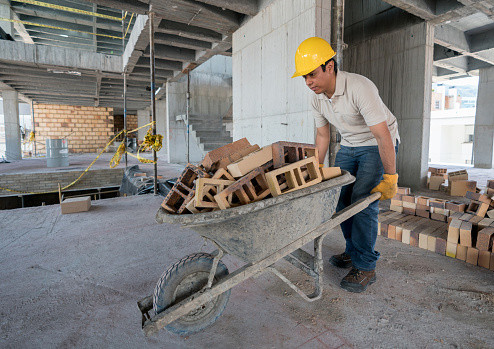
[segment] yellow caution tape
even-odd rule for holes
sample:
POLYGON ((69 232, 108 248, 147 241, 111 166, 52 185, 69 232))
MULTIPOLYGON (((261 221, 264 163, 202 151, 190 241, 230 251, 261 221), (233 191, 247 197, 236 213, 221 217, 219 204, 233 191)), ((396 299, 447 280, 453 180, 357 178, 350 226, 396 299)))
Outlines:
POLYGON ((26 139, 23 143, 24 146, 26 143, 30 143, 35 142, 35 133, 32 131, 31 131, 28 139, 26 139))
POLYGON ((116 17, 102 14, 94 12, 86 11, 68 7, 53 4, 32 0, 15 0, 13 1, 31 4, 43 7, 51 8, 65 11, 70 12, 78 13, 96 17, 104 18, 117 21, 121 21, 125 19, 127 15, 127 11, 126 11, 124 16, 120 18, 121 17, 116 17))
MULTIPOLYGON (((163 136, 158 134, 154 136, 149 132, 153 129, 150 128, 142 144, 138 150, 136 155, 126 151, 125 152, 124 139, 120 144, 110 162, 110 167, 113 168, 119 165, 122 156, 125 154, 131 155, 133 157, 138 159, 142 163, 155 163, 155 161, 141 157, 139 153, 151 147, 156 151, 160 150, 162 146, 162 142, 163 136)), ((145 127, 155 125, 155 121, 150 123, 142 126, 130 131, 122 131, 128 133, 132 133, 137 131, 145 127)))
POLYGON ((163 136, 159 134, 153 135, 152 133, 152 129, 151 127, 148 131, 140 148, 142 151, 146 151, 148 149, 152 149, 156 151, 157 152, 162 148, 162 144, 163 136))
POLYGON ((126 31, 123 38, 125 39, 127 35, 129 29, 134 15, 134 13, 132 13, 131 17, 128 24, 126 31))
POLYGON ((4 18, 0 18, 0 21, 4 21, 16 23, 21 23, 21 24, 37 26, 47 28, 55 29, 59 30, 70 31, 87 34, 105 37, 116 39, 122 39, 125 37, 121 37, 103 34, 70 29, 53 26, 36 23, 32 22, 17 20, 4 18))

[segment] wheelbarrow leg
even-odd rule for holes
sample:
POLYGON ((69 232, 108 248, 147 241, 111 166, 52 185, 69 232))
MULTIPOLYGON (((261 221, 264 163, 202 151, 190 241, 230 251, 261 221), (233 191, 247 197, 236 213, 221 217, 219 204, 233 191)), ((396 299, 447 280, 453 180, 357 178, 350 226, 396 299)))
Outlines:
POLYGON ((142 315, 142 327, 146 321, 151 319, 151 315, 149 313, 153 308, 153 296, 151 295, 142 299, 137 302, 142 315))
POLYGON ((290 263, 310 276, 311 276, 314 281, 314 292, 310 294, 306 294, 290 281, 273 266, 271 266, 267 269, 277 276, 302 297, 307 301, 311 302, 321 298, 323 289, 322 284, 323 267, 322 254, 322 242, 326 234, 324 234, 314 239, 314 256, 299 248, 283 258, 290 263))

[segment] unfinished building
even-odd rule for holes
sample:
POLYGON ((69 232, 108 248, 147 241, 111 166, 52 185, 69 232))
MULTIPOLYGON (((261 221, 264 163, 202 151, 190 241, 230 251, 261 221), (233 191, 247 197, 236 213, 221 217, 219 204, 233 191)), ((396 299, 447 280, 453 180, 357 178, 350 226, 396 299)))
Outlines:
MULTIPOLYGON (((384 103, 397 118, 401 140, 396 164, 400 187, 408 188, 380 207, 385 213, 379 219, 385 271, 399 283, 398 288, 387 278, 367 300, 340 293, 322 298, 327 309, 313 303, 301 306, 288 295, 298 283, 282 285, 265 309, 260 304, 271 288, 266 276, 242 284, 246 295, 231 291, 232 301, 245 313, 246 325, 230 311, 222 315, 231 319, 208 329, 214 336, 179 337, 168 333, 155 339, 144 339, 140 332, 140 313, 128 304, 147 295, 156 276, 146 277, 147 268, 159 269, 180 257, 177 247, 194 253, 203 241, 186 230, 181 236, 174 224, 155 226, 154 215, 160 205, 167 206, 159 196, 115 198, 84 214, 94 214, 94 221, 83 214, 60 216, 60 208, 49 207, 15 210, 2 214, 0 251, 13 251, 0 261, 17 260, 42 288, 39 294, 28 286, 19 295, 19 308, 3 303, 27 322, 31 310, 37 322, 43 322, 43 312, 32 305, 39 301, 49 312, 41 347, 149 346, 177 348, 192 346, 305 348, 382 347, 493 347, 494 337, 485 330, 492 326, 493 296, 492 203, 490 199, 494 149, 494 1, 490 0, 233 0, 125 0, 0 0, 0 116, 0 209, 43 205, 60 201, 63 194, 109 197, 121 184, 129 164, 146 136, 164 136, 159 148, 136 154, 148 162, 139 165, 156 195, 159 176, 178 179, 190 164, 200 165, 211 152, 243 139, 265 151, 271 144, 315 144, 316 132, 310 101, 312 93, 301 78, 290 79, 295 69, 294 54, 302 41, 310 37, 323 37, 337 52, 339 70, 363 75, 375 84, 384 103), (459 169, 452 167, 448 175, 430 166, 431 110, 435 97, 432 84, 468 76, 479 76, 469 171, 479 177, 475 185, 459 189, 459 202, 450 201, 452 178, 468 182, 459 169), (105 288, 122 308, 114 311, 124 318, 122 326, 95 311, 101 330, 88 319, 94 314, 85 308, 92 292, 97 298, 94 303, 108 311, 105 288), (164 228, 170 243, 162 250, 158 243, 139 253, 132 248, 143 242, 123 229, 127 225, 134 232, 144 229, 143 240, 157 242, 164 228), (58 328, 56 317, 75 304, 81 305, 79 319, 68 319, 70 329, 65 333, 58 328), (85 299, 78 303, 66 277, 82 278, 86 284, 78 284, 85 299), (166 256, 147 265, 146 253, 162 254, 166 256), (56 298, 62 310, 52 309, 50 294, 56 298), (128 277, 125 272, 133 273, 129 279, 119 293, 119 281, 128 277), (44 251, 54 251, 63 257, 49 259, 44 251), (103 255, 116 253, 100 264, 93 262, 103 255), (448 240, 449 230, 459 233, 455 242, 448 240), (26 235, 39 242, 39 247, 23 240, 26 235), (136 336, 128 334, 138 316, 136 336), (59 272, 63 290, 54 288, 59 272), (483 248, 474 252, 477 235, 483 248), (79 322, 93 336, 84 337, 79 322), (258 336, 272 324, 272 334, 258 336), (97 156, 106 161, 92 167, 97 156), (108 237, 98 235, 100 223, 108 237), (464 320, 462 314, 472 316, 472 322, 464 320), (84 237, 90 237, 101 245, 90 243, 84 237), (458 259, 474 263, 453 264, 458 259), (110 249, 108 238, 119 251, 110 249), (136 219, 126 209, 145 219, 136 219), (115 152, 126 160, 115 160, 115 152), (66 249, 56 245, 58 237, 66 249)), ((25 328, 9 314, 1 324, 6 347, 37 346, 35 339, 15 339, 25 328)), ((223 209, 232 206, 231 193, 220 195, 226 184, 241 177, 222 173, 204 184, 212 208, 214 196, 221 196, 223 209)), ((18 280, 19 267, 8 264, 3 277, 13 280, 0 289, 5 299, 17 299, 8 287, 26 287, 26 281, 18 280)), ((247 196, 246 203, 270 196, 268 184, 282 194, 274 174, 268 182, 258 178, 252 186, 264 190, 247 196)), ((297 169, 299 185, 305 176, 323 178, 311 161, 297 169)), ((331 130, 332 143, 325 163, 330 165, 338 148, 336 130, 331 130)), ((332 244, 324 245, 321 238, 314 253, 334 252, 332 244)), ((140 303, 144 324, 150 304, 140 303)), ((227 256, 227 266, 246 267, 227 256)), ((167 222, 190 224, 190 217, 167 222)), ((318 261, 308 263, 318 276, 318 261)), ((180 200, 180 214, 190 204, 180 200)), ((30 326, 33 333, 43 332, 43 327, 30 326)), ((285 274, 265 266, 282 279, 285 274)), ((329 276, 327 283, 335 282, 337 277, 329 276)), ((294 259, 304 260, 303 252, 294 259)))

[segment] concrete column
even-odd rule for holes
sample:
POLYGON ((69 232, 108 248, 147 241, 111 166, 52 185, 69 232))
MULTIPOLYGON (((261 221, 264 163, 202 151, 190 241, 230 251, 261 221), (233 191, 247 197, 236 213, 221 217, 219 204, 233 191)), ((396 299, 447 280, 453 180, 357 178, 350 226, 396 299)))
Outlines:
POLYGON ((330 41, 331 27, 331 0, 305 0, 301 1, 283 0, 276 0, 263 9, 233 34, 233 137, 235 141, 246 136, 250 143, 262 146, 281 140, 309 143, 315 142, 315 131, 313 118, 310 109, 310 89, 306 88, 303 77, 291 79, 295 69, 294 57, 297 48, 302 41, 313 36, 320 36, 330 41))
MULTIPOLYGON (((0 18, 3 18, 12 19, 11 11, 9 1, 7 0, 0 0, 0 18)), ((14 33, 14 26, 12 22, 2 21, 0 21, 0 26, 6 33, 11 35, 12 37, 14 33)))
MULTIPOLYGON (((177 116, 185 114, 186 96, 186 92, 187 86, 186 82, 180 81, 182 82, 167 82, 166 87, 166 105, 167 135, 166 144, 168 160, 169 163, 174 163, 185 164, 187 161, 187 132, 185 123, 182 119, 177 120, 177 116)), ((189 163, 198 163, 203 160, 204 155, 193 138, 190 136, 189 147, 189 163)))
MULTIPOLYGON (((138 110, 137 113, 137 117, 138 127, 140 127, 150 123, 150 111, 146 110, 138 110)), ((138 136, 138 142, 143 140, 149 128, 147 127, 138 130, 137 138, 138 136)))
POLYGON ((161 150, 157 154, 159 161, 160 162, 164 161, 168 162, 167 138, 168 138, 167 120, 166 115, 166 100, 164 99, 156 102, 156 128, 157 134, 161 134, 163 137, 163 142, 161 150))
POLYGON ((492 98, 494 95, 494 68, 489 68, 485 69, 480 69, 478 94, 475 120, 474 139, 474 167, 492 169, 494 162, 494 99, 492 98))
POLYGON ((384 102, 397 118, 399 131, 401 139, 397 161, 397 171, 399 175, 399 185, 418 189, 426 186, 429 147, 433 52, 434 27, 426 22, 412 23, 384 34, 369 36, 364 40, 355 37, 355 42, 346 42, 350 46, 344 55, 344 66, 346 71, 358 73, 367 77, 375 83, 384 102))
POLYGON ((4 114, 6 146, 6 160, 22 160, 21 142, 19 118, 18 99, 18 93, 15 91, 4 91, 2 93, 4 114))

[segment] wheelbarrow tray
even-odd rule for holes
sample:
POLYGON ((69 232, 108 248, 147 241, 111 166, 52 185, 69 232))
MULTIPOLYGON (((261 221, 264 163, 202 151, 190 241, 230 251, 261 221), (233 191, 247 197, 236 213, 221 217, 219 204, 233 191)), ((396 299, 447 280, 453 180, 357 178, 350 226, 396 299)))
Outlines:
POLYGON ((342 186, 353 183, 355 178, 346 171, 342 171, 341 176, 292 192, 253 203, 224 210, 196 214, 180 215, 170 213, 161 207, 156 214, 156 222, 161 223, 181 224, 193 230, 200 235, 213 241, 226 252, 246 262, 252 263, 263 259, 278 251, 289 243, 295 241, 308 232, 329 220, 334 214, 342 186))

